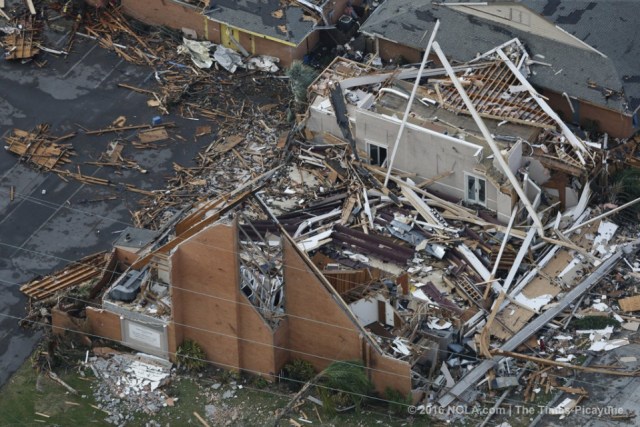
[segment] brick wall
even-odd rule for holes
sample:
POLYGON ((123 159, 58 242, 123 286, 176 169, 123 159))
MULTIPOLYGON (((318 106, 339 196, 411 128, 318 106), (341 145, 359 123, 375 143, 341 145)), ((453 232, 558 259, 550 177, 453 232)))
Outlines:
POLYGON ((322 370, 334 360, 362 360, 371 368, 369 372, 376 389, 381 393, 388 385, 407 395, 411 391, 410 368, 408 363, 377 353, 361 335, 361 332, 347 312, 348 308, 337 294, 331 291, 331 285, 319 278, 288 240, 284 245, 285 261, 285 282, 286 308, 288 324, 288 344, 291 358, 298 358, 310 361, 318 370, 322 370))
POLYGON ((86 312, 90 330, 94 334, 104 337, 108 339, 120 342, 122 339, 120 315, 101 309, 97 309, 92 307, 87 307, 86 312))
POLYGON ((52 330, 54 334, 61 335, 71 331, 75 331, 88 333, 90 332, 88 320, 70 316, 68 313, 62 311, 56 307, 51 309, 52 323, 52 330))
MULTIPOLYGON (((200 9, 185 4, 170 0, 122 0, 123 12, 128 15, 151 25, 163 25, 179 30, 184 27, 196 31, 199 39, 207 39, 217 44, 221 44, 221 28, 220 24, 207 18, 201 14, 200 9)), ((294 59, 301 59, 313 48, 320 38, 316 31, 296 47, 291 46, 263 37, 243 32, 240 28, 239 42, 248 52, 260 55, 270 55, 280 58, 282 67, 288 67, 294 59)))
POLYGON ((121 0, 123 13, 151 25, 162 25, 179 30, 184 27, 196 31, 199 39, 208 39, 217 43, 220 43, 220 29, 218 24, 208 19, 201 13, 199 8, 182 3, 170 0, 121 0))
POLYGON ((177 346, 185 339, 191 339, 199 343, 205 351, 209 360, 226 368, 244 369, 253 373, 261 373, 271 378, 276 374, 283 359, 282 354, 274 349, 274 334, 269 326, 240 290, 239 281, 239 268, 237 256, 237 229, 235 225, 216 225, 206 229, 179 246, 171 257, 172 304, 174 325, 174 342, 177 346))
POLYGON ((400 56, 410 63, 420 63, 422 60, 423 52, 411 47, 406 46, 383 39, 379 39, 378 43, 379 55, 382 59, 388 62, 390 59, 397 60, 400 56))
POLYGON ((224 367, 238 368, 240 363, 238 340, 236 338, 238 331, 238 319, 234 285, 238 280, 238 267, 235 253, 236 237, 231 227, 217 226, 205 230, 180 245, 171 257, 172 307, 172 312, 177 335, 181 336, 183 340, 190 339, 195 341, 203 347, 208 358, 224 367))
MULTIPOLYGON (((589 126, 595 124, 599 130, 603 131, 616 138, 628 138, 637 130, 633 128, 631 116, 624 115, 616 111, 597 106, 586 102, 581 101, 578 105, 573 107, 577 109, 579 124, 583 126, 589 126)), ((559 112, 564 120, 570 123, 574 121, 574 114, 571 110, 567 99, 560 94, 545 89, 542 94, 548 98, 548 103, 555 111, 559 112)))

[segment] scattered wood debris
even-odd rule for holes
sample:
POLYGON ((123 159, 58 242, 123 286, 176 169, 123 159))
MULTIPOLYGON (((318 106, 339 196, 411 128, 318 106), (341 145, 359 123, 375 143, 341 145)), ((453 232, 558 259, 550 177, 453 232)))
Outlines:
POLYGON ((21 161, 29 164, 39 169, 50 171, 55 170, 59 165, 71 162, 71 156, 75 155, 73 148, 70 144, 61 144, 61 142, 74 137, 75 133, 57 137, 49 135, 49 125, 45 124, 41 124, 30 132, 18 129, 14 129, 12 134, 5 137, 6 144, 5 149, 14 154, 18 155, 21 161))
POLYGON ((10 60, 20 59, 21 60, 33 58, 40 52, 39 46, 42 29, 42 22, 29 15, 19 18, 12 20, 12 27, 7 30, 9 32, 2 38, 2 43, 5 49, 4 58, 10 60))
POLYGON ((108 260, 108 255, 102 252, 81 259, 75 263, 71 264, 64 269, 44 278, 36 279, 21 286, 19 289, 29 297, 35 300, 40 300, 48 298, 56 293, 95 279, 99 277, 104 273, 105 264, 108 260))

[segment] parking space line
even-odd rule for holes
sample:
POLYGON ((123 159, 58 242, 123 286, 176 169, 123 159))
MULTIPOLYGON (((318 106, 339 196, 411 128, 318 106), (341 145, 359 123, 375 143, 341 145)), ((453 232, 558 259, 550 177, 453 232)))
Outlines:
POLYGON ((98 44, 94 44, 82 57, 61 77, 63 79, 67 77, 75 68, 78 65, 98 46, 98 44))
POLYGON ((120 65, 124 60, 125 59, 120 59, 120 61, 106 74, 94 88, 95 89, 97 89, 120 65))
MULTIPOLYGON (((60 210, 66 207, 71 198, 73 198, 79 191, 85 187, 84 182, 80 187, 69 196, 65 201, 61 203, 55 211, 34 231, 30 234, 28 238, 10 255, 10 258, 13 258, 18 252, 22 250, 27 243, 32 239, 34 235, 40 231, 60 210)), ((99 167, 91 176, 93 176, 101 170, 99 167)))

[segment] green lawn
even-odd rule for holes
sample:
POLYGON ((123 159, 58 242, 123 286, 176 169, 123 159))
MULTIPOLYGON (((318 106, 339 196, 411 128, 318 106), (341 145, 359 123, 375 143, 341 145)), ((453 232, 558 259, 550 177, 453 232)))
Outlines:
MULTIPOLYGON (((261 383, 251 379, 234 378, 242 388, 235 389, 235 397, 222 399, 223 392, 230 389, 229 381, 234 380, 220 370, 204 374, 202 378, 184 377, 163 389, 168 395, 177 399, 174 406, 162 408, 154 417, 139 412, 127 426, 144 426, 151 418, 163 426, 202 426, 195 416, 194 411, 206 418, 206 405, 213 405, 216 409, 216 417, 209 423, 211 427, 227 424, 231 426, 254 426, 273 425, 275 411, 287 404, 292 395, 285 386, 261 383), (223 383, 219 389, 213 390, 212 384, 223 383)), ((87 372, 86 377, 80 375, 77 368, 55 371, 61 379, 78 391, 78 395, 73 395, 62 386, 45 376, 41 376, 37 390, 37 374, 28 360, 0 391, 0 427, 49 426, 110 426, 104 420, 108 414, 90 405, 96 405, 90 385, 97 380, 87 372)), ((359 413, 354 412, 329 416, 313 403, 306 402, 299 410, 283 420, 281 426, 288 426, 290 417, 302 425, 327 426, 417 426, 428 425, 426 419, 411 420, 396 414, 389 414, 386 406, 369 406, 359 413), (308 424, 297 419, 305 417, 314 424, 308 424)))

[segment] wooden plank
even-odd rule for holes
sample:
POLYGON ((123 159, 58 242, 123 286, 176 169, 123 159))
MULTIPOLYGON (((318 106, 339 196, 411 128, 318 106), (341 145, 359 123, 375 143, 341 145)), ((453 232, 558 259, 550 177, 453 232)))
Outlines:
POLYGON ((141 131, 138 133, 138 137, 142 143, 148 143, 160 141, 168 139, 169 137, 168 133, 165 128, 158 128, 145 131, 141 131))
POLYGON ((618 300, 618 305, 619 303, 621 309, 626 312, 631 312, 640 310, 640 294, 639 296, 635 296, 621 299, 618 300))
POLYGON ((36 11, 33 3, 32 0, 26 0, 28 6, 30 11, 31 15, 35 15, 36 13, 36 11))

